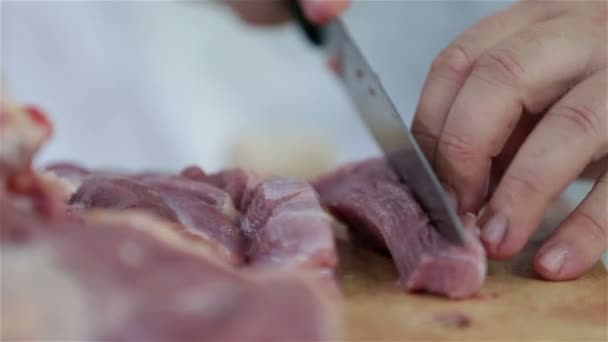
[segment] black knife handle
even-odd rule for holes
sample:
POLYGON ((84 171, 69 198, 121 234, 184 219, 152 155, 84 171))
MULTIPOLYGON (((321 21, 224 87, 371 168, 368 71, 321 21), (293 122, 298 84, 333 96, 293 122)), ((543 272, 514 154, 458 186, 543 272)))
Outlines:
POLYGON ((296 22, 309 41, 316 46, 321 46, 325 43, 326 37, 325 31, 322 25, 316 24, 307 19, 301 6, 298 0, 289 0, 289 5, 292 13, 296 22))

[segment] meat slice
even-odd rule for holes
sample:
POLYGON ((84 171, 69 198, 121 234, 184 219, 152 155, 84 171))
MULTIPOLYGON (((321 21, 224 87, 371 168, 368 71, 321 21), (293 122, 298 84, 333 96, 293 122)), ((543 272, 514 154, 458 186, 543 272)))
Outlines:
POLYGON ((223 214, 236 224, 240 215, 234 206, 231 196, 227 192, 209 184, 192 180, 182 176, 141 175, 134 177, 138 182, 159 191, 167 197, 175 199, 178 198, 204 202, 213 207, 223 214))
POLYGON ((306 341, 334 340, 340 337, 331 301, 310 277, 291 272, 266 270, 250 270, 231 267, 217 257, 217 244, 231 257, 242 258, 243 236, 225 214, 231 206, 229 195, 208 185, 190 184, 190 180, 158 179, 159 174, 143 174, 128 176, 115 173, 101 174, 68 168, 57 169, 44 179, 30 167, 33 155, 51 131, 45 116, 35 109, 5 108, 5 98, 0 98, 2 105, 0 120, 0 258, 2 272, 0 298, 1 329, 0 340, 68 340, 169 341, 306 341), (66 213, 54 185, 65 187, 59 192, 62 196, 79 186, 73 197, 74 208, 66 213), (61 172, 65 182, 74 181, 83 185, 62 186, 61 172), (176 227, 187 230, 194 239, 178 232, 176 227))
POLYGON ((219 254, 227 261, 234 264, 241 264, 244 260, 245 252, 244 237, 234 221, 236 213, 227 194, 216 188, 186 179, 177 179, 172 176, 156 176, 126 177, 86 177, 78 190, 70 199, 70 204, 76 207, 128 210, 143 210, 177 224, 176 227, 192 238, 199 239, 215 243, 219 254))
POLYGON ((204 175, 203 171, 199 168, 192 167, 193 173, 188 171, 183 175, 176 175, 151 172, 137 173, 120 172, 115 170, 111 171, 105 170, 90 170, 75 163, 67 162, 55 162, 45 167, 43 174, 47 179, 54 179, 63 183, 64 191, 68 193, 72 190, 70 197, 81 186, 85 179, 90 178, 124 178, 153 188, 166 194, 180 197, 184 196, 196 198, 216 208, 235 222, 238 221, 238 212, 235 207, 230 194, 209 182, 200 182, 197 171, 201 172, 204 175))
POLYGON ((391 254, 400 276, 400 284, 406 289, 412 291, 425 291, 453 298, 463 298, 476 293, 482 285, 486 272, 485 254, 474 227, 469 224, 467 232, 468 244, 461 248, 449 243, 429 224, 429 220, 416 201, 407 186, 400 183, 397 177, 384 159, 374 159, 342 167, 320 178, 315 184, 323 202, 331 212, 348 225, 365 244, 374 248, 387 249, 391 254))
POLYGON ((188 239, 163 226, 163 222, 153 218, 143 220, 136 214, 115 214, 99 212, 83 221, 64 218, 43 221, 31 213, 23 212, 0 198, 0 213, 3 219, 0 234, 2 272, 1 313, 2 321, 1 340, 57 340, 170 341, 317 341, 338 338, 331 303, 311 280, 287 273, 252 273, 227 267, 217 262, 188 239))
POLYGON ((49 165, 44 169, 47 171, 53 172, 56 176, 67 180, 75 183, 76 184, 80 184, 84 178, 90 175, 91 171, 81 166, 74 163, 64 162, 57 162, 49 165))
POLYGON ((251 199, 251 195, 253 190, 260 182, 266 178, 253 172, 237 168, 224 170, 213 174, 206 174, 201 168, 194 166, 190 166, 181 172, 182 175, 191 179, 211 184, 229 193, 238 210, 245 211, 248 206, 251 199))
POLYGON ((135 175, 129 174, 115 170, 90 170, 74 162, 55 162, 46 166, 40 173, 41 176, 48 181, 55 184, 65 201, 66 203, 73 196, 87 178, 100 178, 123 177, 134 178, 135 175))
POLYGON ((332 219, 321 207, 316 192, 307 182, 299 180, 286 178, 278 178, 262 182, 256 187, 252 194, 250 205, 241 223, 241 227, 249 240, 248 254, 251 263, 255 265, 265 265, 277 267, 312 269, 316 271, 320 270, 323 275, 332 276, 337 263, 337 255, 331 227, 332 219))

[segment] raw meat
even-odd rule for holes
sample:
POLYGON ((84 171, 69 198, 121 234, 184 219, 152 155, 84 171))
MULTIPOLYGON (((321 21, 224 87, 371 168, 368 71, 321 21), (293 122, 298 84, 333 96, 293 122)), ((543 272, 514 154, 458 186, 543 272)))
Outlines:
POLYGON ((75 207, 129 210, 143 210, 175 223, 179 224, 178 228, 191 237, 215 243, 219 253, 227 261, 234 264, 239 264, 244 261, 245 253, 244 237, 235 222, 237 214, 228 195, 221 190, 205 184, 190 180, 184 177, 151 175, 147 176, 122 177, 92 176, 84 178, 83 183, 70 200, 70 204, 75 207))
POLYGON ((181 176, 141 175, 134 177, 138 182, 157 190, 168 197, 175 198, 188 198, 194 200, 198 200, 207 204, 213 207, 230 219, 234 223, 238 222, 239 214, 234 205, 232 199, 228 193, 214 186, 202 182, 198 182, 181 176))
POLYGON ((184 175, 175 175, 149 172, 143 173, 137 173, 119 172, 115 170, 111 171, 90 170, 75 163, 67 162, 57 162, 49 165, 44 169, 44 175, 49 178, 55 177, 70 185, 70 188, 77 190, 82 184, 85 179, 92 178, 117 178, 115 177, 124 178, 149 186, 167 193, 178 195, 189 195, 197 198, 215 207, 236 222, 238 218, 238 213, 229 194, 217 187, 211 185, 211 182, 200 182, 200 175, 207 177, 199 167, 192 167, 184 170, 184 175))
POLYGON ((332 275, 337 265, 336 252, 331 229, 332 218, 320 206, 317 194, 309 184, 303 181, 277 178, 267 181, 256 187, 263 177, 240 169, 231 169, 209 175, 197 167, 188 167, 178 175, 107 173, 93 172, 71 164, 57 164, 46 169, 62 177, 66 177, 82 184, 69 202, 76 208, 135 209, 146 210, 172 222, 181 224, 193 236, 216 242, 226 259, 237 265, 247 260, 254 265, 281 265, 286 267, 315 269, 326 275, 332 275), (240 221, 240 215, 233 202, 241 203, 240 207, 246 215, 240 221), (264 220, 264 226, 252 226, 251 221, 264 220), (256 211, 263 206, 267 211, 263 213, 256 211), (267 215, 262 218, 255 215, 267 215))
POLYGON ((4 100, 0 120, 1 145, 0 164, 0 261, 2 270, 0 308, 1 319, 0 340, 83 340, 154 341, 304 341, 334 340, 340 337, 332 302, 315 279, 299 272, 236 268, 225 263, 222 258, 242 258, 244 238, 234 224, 239 218, 228 194, 212 186, 182 177, 147 173, 128 176, 124 174, 92 172, 70 168, 66 165, 42 177, 30 167, 33 155, 48 135, 48 122, 39 112, 18 108, 7 114, 4 100), (70 211, 66 210, 59 197, 77 188, 70 211), (187 230, 188 235, 180 233, 176 227, 187 230))
POLYGON ((229 193, 238 210, 245 211, 248 206, 251 199, 251 194, 253 190, 260 182, 266 178, 261 175, 256 174, 252 172, 237 168, 224 170, 216 173, 207 175, 203 170, 195 166, 190 166, 182 171, 182 175, 191 179, 211 184, 229 193))
POLYGON ((337 255, 331 227, 332 219, 320 206, 318 196, 312 187, 307 182, 299 180, 286 178, 279 178, 265 181, 257 186, 252 194, 251 202, 242 222, 241 227, 249 241, 248 255, 252 264, 291 268, 308 268, 316 271, 320 270, 322 274, 331 277, 337 264, 337 255))
POLYGON ((55 174, 59 177, 70 181, 75 183, 80 184, 85 177, 91 174, 89 170, 81 166, 74 163, 61 162, 57 162, 46 166, 45 170, 53 172, 55 174))
POLYGON ((486 272, 485 254, 474 227, 469 224, 467 233, 468 243, 463 247, 452 246, 430 226, 428 219, 415 200, 406 185, 401 184, 384 159, 374 159, 342 167, 320 178, 315 184, 323 202, 331 212, 346 223, 368 246, 388 249, 399 272, 401 285, 406 289, 412 291, 425 291, 453 298, 463 298, 476 293, 482 285, 486 272))
POLYGON ((164 226, 162 221, 139 214, 115 214, 100 212, 84 220, 74 220, 66 217, 52 220, 43 220, 14 206, 3 197, 0 201, 0 211, 3 221, 0 231, 2 274, 1 311, 2 319, 1 340, 57 340, 174 341, 314 341, 338 338, 331 303, 311 280, 287 273, 253 273, 224 266, 190 240, 164 226))

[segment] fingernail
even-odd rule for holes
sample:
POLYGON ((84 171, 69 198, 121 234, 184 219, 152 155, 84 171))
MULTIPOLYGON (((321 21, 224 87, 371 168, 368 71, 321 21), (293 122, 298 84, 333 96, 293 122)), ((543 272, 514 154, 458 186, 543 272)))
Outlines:
POLYGON ((508 224, 508 220, 503 214, 496 213, 488 219, 483 226, 481 230, 481 236, 482 240, 488 244, 495 247, 502 241, 506 232, 508 224))
POLYGON ((543 268, 550 272, 555 274, 559 273, 564 264, 565 264, 568 252, 567 248, 562 244, 557 244, 541 255, 540 259, 540 263, 543 268))

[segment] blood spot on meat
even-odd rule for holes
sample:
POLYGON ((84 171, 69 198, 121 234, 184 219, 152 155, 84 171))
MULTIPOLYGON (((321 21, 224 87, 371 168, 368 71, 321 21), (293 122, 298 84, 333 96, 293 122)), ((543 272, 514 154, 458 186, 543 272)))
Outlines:
POLYGON ((472 319, 468 316, 460 312, 441 312, 443 313, 436 314, 434 319, 436 323, 448 328, 456 328, 463 329, 469 327, 472 323, 472 319))

